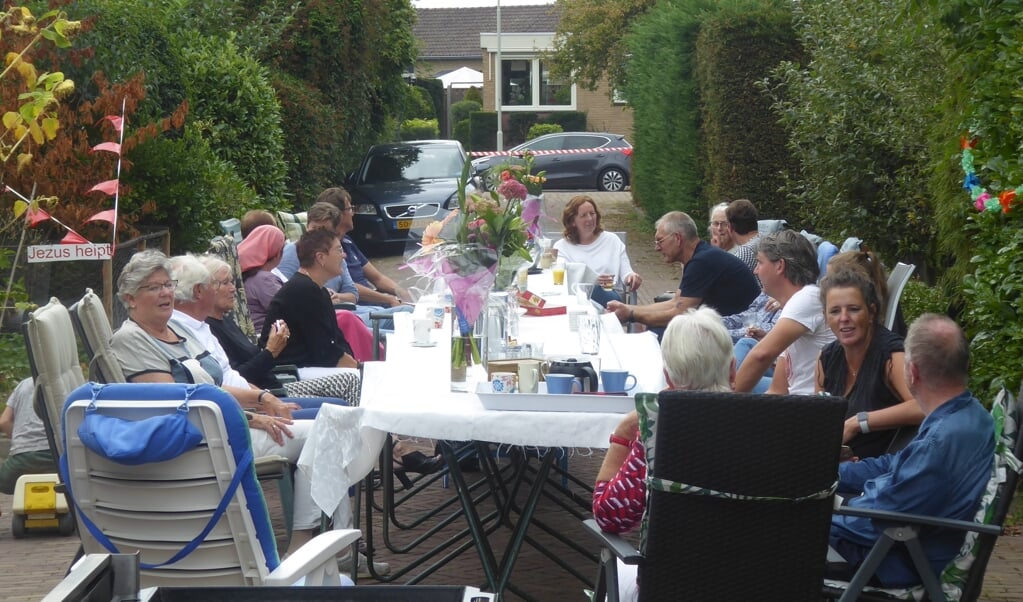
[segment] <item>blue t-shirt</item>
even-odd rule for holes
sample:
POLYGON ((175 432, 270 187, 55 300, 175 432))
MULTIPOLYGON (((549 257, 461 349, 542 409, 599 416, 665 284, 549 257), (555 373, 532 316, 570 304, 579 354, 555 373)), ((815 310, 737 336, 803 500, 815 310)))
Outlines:
POLYGON ((761 291, 757 280, 745 264, 738 257, 711 245, 702 239, 698 244, 691 259, 685 265, 679 287, 681 297, 701 298, 701 304, 714 308, 720 315, 729 315, 739 313, 747 309, 761 291))
POLYGON ((367 287, 374 288, 365 276, 363 267, 370 261, 368 259, 349 236, 345 236, 341 241, 343 249, 346 254, 346 261, 347 269, 352 281, 367 287))

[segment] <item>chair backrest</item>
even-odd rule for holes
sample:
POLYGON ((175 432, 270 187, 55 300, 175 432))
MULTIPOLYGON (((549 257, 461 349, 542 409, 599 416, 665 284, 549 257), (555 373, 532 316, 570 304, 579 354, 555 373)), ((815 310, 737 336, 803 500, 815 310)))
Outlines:
POLYGON ((85 382, 78 356, 78 349, 70 316, 68 311, 55 296, 45 305, 30 313, 27 321, 22 328, 31 369, 35 384, 35 411, 42 420, 46 430, 51 452, 55 458, 64 453, 61 426, 62 407, 65 399, 71 391, 85 382))
POLYGON ((296 242, 306 230, 307 224, 307 213, 303 212, 294 214, 281 211, 278 211, 276 215, 279 223, 286 236, 286 239, 291 242, 296 242))
MULTIPOLYGON (((237 467, 251 451, 247 423, 233 398, 219 388, 208 385, 155 384, 125 384, 97 385, 89 383, 71 392, 63 409, 69 494, 75 503, 85 553, 141 553, 141 564, 159 564, 167 561, 203 531, 232 481, 237 467), (134 421, 174 413, 183 402, 190 387, 194 391, 188 402, 188 418, 204 435, 201 444, 173 459, 157 463, 130 465, 113 462, 84 446, 78 431, 94 398, 98 414, 134 421), (117 549, 107 549, 86 525, 89 520, 117 549)), ((141 586, 260 585, 279 562, 271 524, 254 469, 250 463, 224 513, 194 551, 168 566, 142 569, 141 586)))
POLYGON ((241 224, 239 218, 228 218, 230 219, 221 220, 219 224, 225 235, 230 236, 233 238, 236 244, 240 244, 242 240, 241 224))
MULTIPOLYGON (((990 482, 975 520, 988 524, 1003 525, 1008 514, 1017 488, 1020 466, 1019 460, 1023 457, 1023 404, 1013 399, 1004 390, 992 406, 992 415, 995 419, 996 433, 1000 436, 996 443, 996 455, 990 482)), ((976 601, 980 595, 987 566, 998 538, 993 535, 968 533, 960 554, 941 575, 943 583, 960 585, 961 590, 960 601, 976 601)))
POLYGON ((256 342, 259 334, 255 330, 250 314, 242 274, 237 245, 231 237, 219 236, 212 239, 207 253, 215 255, 231 266, 235 284, 235 307, 230 313, 242 331, 251 341, 256 342))
POLYGON ((915 265, 899 262, 890 273, 887 280, 888 298, 886 302, 884 321, 884 326, 891 331, 895 323, 897 310, 901 295, 910 277, 915 270, 915 265))
POLYGON ((696 600, 820 600, 846 403, 843 398, 810 396, 765 396, 748 394, 664 391, 655 402, 653 396, 637 396, 649 465, 648 502, 638 586, 641 601, 684 598, 696 600), (657 432, 671 435, 657 438, 657 432))
POLYGON ((121 366, 111 348, 112 328, 101 299, 88 287, 84 296, 70 308, 70 314, 77 334, 90 358, 89 371, 89 378, 95 381, 107 383, 126 382, 121 366))

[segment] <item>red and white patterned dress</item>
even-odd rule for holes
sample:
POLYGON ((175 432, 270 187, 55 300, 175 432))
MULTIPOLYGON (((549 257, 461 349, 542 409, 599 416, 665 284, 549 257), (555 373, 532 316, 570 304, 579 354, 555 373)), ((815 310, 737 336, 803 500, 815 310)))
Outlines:
POLYGON ((645 509, 646 494, 645 481, 647 468, 644 446, 638 435, 632 440, 629 453, 619 471, 610 481, 597 481, 593 495, 592 512, 597 525, 605 532, 620 533, 629 531, 637 527, 641 522, 645 509))

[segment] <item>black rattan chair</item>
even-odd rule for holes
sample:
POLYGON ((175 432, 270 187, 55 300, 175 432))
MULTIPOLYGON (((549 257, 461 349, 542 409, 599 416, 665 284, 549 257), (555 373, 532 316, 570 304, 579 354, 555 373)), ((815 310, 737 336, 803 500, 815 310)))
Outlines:
POLYGON ((846 403, 842 398, 668 391, 660 393, 658 404, 638 398, 650 469, 642 551, 625 551, 621 537, 602 533, 592 520, 584 522, 605 544, 594 600, 617 599, 616 556, 628 564, 638 564, 639 600, 820 600, 846 403), (659 487, 655 480, 672 482, 659 487))

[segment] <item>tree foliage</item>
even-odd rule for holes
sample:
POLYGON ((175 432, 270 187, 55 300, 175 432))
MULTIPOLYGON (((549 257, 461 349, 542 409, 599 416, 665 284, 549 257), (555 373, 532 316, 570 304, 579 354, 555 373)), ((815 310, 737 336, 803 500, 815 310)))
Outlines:
POLYGON ((561 15, 554 41, 552 71, 555 76, 574 80, 577 84, 594 91, 598 84, 606 78, 610 83, 610 90, 621 88, 627 80, 626 68, 628 51, 625 36, 634 21, 654 6, 655 0, 557 0, 556 6, 561 15))
POLYGON ((775 69, 770 88, 778 115, 790 133, 789 148, 798 161, 799 174, 791 174, 786 189, 794 202, 789 205, 798 213, 788 217, 834 241, 853 235, 864 239, 890 263, 904 259, 917 264, 920 274, 931 274, 935 235, 927 188, 930 172, 928 136, 939 101, 934 91, 942 89, 947 73, 945 48, 941 34, 932 27, 916 27, 913 20, 929 18, 926 12, 909 8, 910 4, 893 0, 865 3, 854 0, 815 0, 794 4, 796 27, 809 59, 805 65, 787 62, 775 69))

